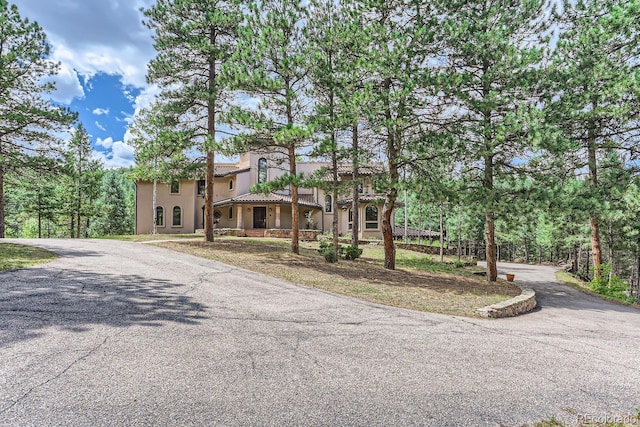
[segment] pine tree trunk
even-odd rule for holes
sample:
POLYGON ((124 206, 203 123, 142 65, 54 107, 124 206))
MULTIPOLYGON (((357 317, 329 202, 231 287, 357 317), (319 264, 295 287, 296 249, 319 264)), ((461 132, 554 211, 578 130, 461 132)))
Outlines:
POLYGON ((461 237, 462 231, 462 219, 460 214, 458 217, 458 231, 457 258, 459 262, 461 260, 462 242, 462 235, 461 237))
MULTIPOLYGON (((594 273, 594 279, 600 278, 601 274, 602 254, 601 241, 599 227, 599 219, 598 214, 595 209, 590 212, 591 241, 594 273)), ((594 139, 591 135, 591 129, 589 132, 588 156, 589 178, 589 183, 593 191, 595 192, 598 186, 597 165, 596 151, 597 147, 594 139)))
POLYGON ((42 214, 41 197, 41 193, 42 192, 38 191, 38 239, 42 238, 42 214))
POLYGON ((574 275, 578 272, 579 266, 578 252, 578 248, 576 244, 574 244, 572 249, 571 258, 571 271, 574 275))
MULTIPOLYGON (((5 208, 4 187, 4 182, 5 170, 3 165, 0 165, 0 238, 5 238, 5 208)), ((0 147, 0 154, 1 152, 1 145, 0 147)))
MULTIPOLYGON (((387 193, 382 214, 382 229, 385 257, 384 266, 386 269, 395 270, 395 259, 396 255, 395 246, 393 238, 393 230, 392 217, 398 192, 397 188, 397 184, 399 180, 398 161, 398 143, 397 139, 401 136, 397 134, 395 129, 388 129, 387 142, 387 152, 389 164, 389 181, 391 187, 387 193)), ((392 117, 388 98, 387 100, 385 115, 388 124, 392 123, 392 117)), ((391 83, 391 79, 387 78, 384 83, 384 89, 386 94, 390 93, 391 83)))
MULTIPOLYGON (((206 150, 206 176, 205 187, 204 236, 206 242, 214 242, 214 217, 213 213, 214 193, 215 161, 215 154, 211 146, 215 141, 215 115, 217 88, 216 62, 214 57, 209 59, 208 93, 207 112, 207 133, 208 138, 206 150)), ((209 44, 214 47, 216 43, 216 33, 214 29, 210 29, 209 36, 209 44)))
POLYGON ((440 206, 440 225, 439 223, 440 229, 440 262, 443 263, 444 261, 444 210, 444 206, 442 203, 440 206))
POLYGON ((487 280, 493 282, 497 280, 497 264, 496 257, 495 234, 495 226, 493 211, 487 210, 485 217, 486 226, 485 228, 486 250, 487 274, 487 280))
POLYGON ((332 132, 332 171, 333 175, 332 196, 332 224, 333 244, 334 250, 337 254, 338 252, 339 241, 338 236, 339 232, 338 221, 338 187, 339 183, 338 178, 338 168, 337 155, 335 143, 335 132, 332 132))
POLYGON ((359 146, 358 124, 356 121, 353 125, 352 136, 352 145, 353 153, 352 164, 353 168, 352 173, 353 194, 352 211, 352 230, 351 245, 354 247, 358 247, 359 243, 359 187, 358 182, 360 178, 359 175, 359 146))
MULTIPOLYGON (((298 192, 298 188, 297 184, 293 183, 291 185, 292 209, 292 224, 291 247, 292 253, 299 254, 299 213, 298 192)), ((289 171, 291 176, 295 177, 297 174, 295 150, 295 145, 291 144, 289 147, 289 171)))

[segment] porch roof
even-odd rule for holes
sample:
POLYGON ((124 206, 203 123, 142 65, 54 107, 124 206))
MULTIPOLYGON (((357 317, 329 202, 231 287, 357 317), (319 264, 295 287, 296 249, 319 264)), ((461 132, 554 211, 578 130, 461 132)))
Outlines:
MULTIPOLYGON (((292 204, 292 197, 289 195, 285 195, 274 193, 270 193, 266 195, 259 193, 255 194, 249 193, 240 196, 219 201, 213 204, 216 207, 234 204, 292 204)), ((300 195, 298 202, 300 206, 310 207, 318 209, 322 209, 322 207, 313 200, 313 196, 305 195, 300 195)))

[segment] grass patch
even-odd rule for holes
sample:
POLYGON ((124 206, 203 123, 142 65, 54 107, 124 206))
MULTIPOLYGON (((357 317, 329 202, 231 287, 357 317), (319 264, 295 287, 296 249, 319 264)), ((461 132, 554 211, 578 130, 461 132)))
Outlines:
POLYGON ((358 298, 363 300, 411 309, 455 315, 477 316, 476 309, 512 298, 521 292, 515 285, 502 281, 492 283, 473 275, 472 270, 439 263, 430 255, 397 249, 396 271, 387 270, 383 267, 384 251, 380 245, 363 245, 363 253, 360 259, 352 261, 343 260, 330 264, 318 252, 319 242, 301 242, 299 255, 290 253, 290 241, 285 239, 256 239, 228 237, 217 237, 213 243, 195 240, 160 242, 156 245, 225 263, 304 285, 358 298))
POLYGON ((45 263, 49 262, 57 258, 57 255, 52 252, 39 248, 29 246, 10 243, 0 243, 0 271, 13 270, 45 263))
POLYGON ((569 273, 563 270, 556 271, 556 279, 561 282, 590 295, 609 301, 631 306, 638 306, 638 304, 627 299, 623 298, 617 298, 602 294, 595 291, 591 288, 590 283, 583 281, 569 273))

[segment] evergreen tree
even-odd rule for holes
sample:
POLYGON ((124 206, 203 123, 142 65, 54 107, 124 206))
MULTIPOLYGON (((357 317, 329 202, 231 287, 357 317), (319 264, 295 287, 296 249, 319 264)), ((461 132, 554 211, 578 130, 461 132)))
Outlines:
POLYGON ((312 0, 308 6, 310 18, 304 30, 308 43, 308 60, 307 65, 310 88, 308 92, 314 101, 314 108, 309 120, 315 131, 321 138, 314 148, 311 156, 329 158, 331 165, 328 169, 330 185, 327 185, 325 170, 321 171, 323 175, 320 181, 330 193, 332 204, 332 229, 334 250, 338 252, 338 220, 339 216, 338 201, 340 195, 348 192, 345 183, 341 183, 338 166, 346 160, 351 158, 353 176, 349 186, 354 199, 352 210, 354 214, 352 232, 355 237, 352 245, 357 247, 358 221, 358 186, 362 184, 358 177, 359 153, 357 142, 357 128, 366 92, 363 80, 367 71, 367 59, 365 52, 367 40, 361 25, 361 16, 349 6, 349 2, 342 1, 336 4, 334 0, 312 0), (349 149, 343 138, 348 136, 349 131, 353 132, 352 138, 355 148, 349 149))
POLYGON ((54 90, 54 85, 45 79, 58 73, 58 65, 48 60, 50 48, 46 39, 46 35, 38 24, 20 16, 17 6, 9 4, 7 0, 0 0, 0 238, 5 237, 5 217, 4 184, 6 174, 35 168, 44 169, 52 167, 52 163, 45 158, 57 141, 55 132, 59 131, 72 124, 76 118, 67 111, 53 105, 47 96, 54 90))
POLYGON ((148 27, 155 30, 154 45, 159 55, 149 63, 148 80, 159 85, 162 89, 161 98, 167 107, 163 110, 175 124, 177 129, 191 132, 191 142, 206 154, 205 207, 204 217, 205 240, 211 242, 214 238, 214 218, 213 214, 215 146, 216 137, 220 132, 218 121, 226 98, 225 85, 221 80, 221 68, 229 59, 235 48, 237 29, 242 20, 239 0, 158 0, 156 4, 144 11, 148 27))
POLYGON ((442 84, 444 92, 453 96, 452 114, 456 117, 453 121, 459 145, 455 150, 466 165, 465 176, 482 210, 485 221, 485 232, 487 267, 487 279, 492 282, 497 279, 495 224, 502 197, 497 181, 517 172, 519 164, 526 160, 538 137, 538 113, 534 88, 539 80, 539 66, 542 59, 542 49, 533 43, 532 34, 544 34, 545 10, 542 0, 507 1, 503 0, 455 0, 447 2, 444 21, 447 66, 449 72, 442 84))
POLYGON ((440 53, 434 38, 438 27, 438 14, 435 9, 439 2, 424 3, 411 0, 376 0, 357 2, 361 5, 369 43, 368 48, 373 69, 369 80, 374 88, 368 111, 368 119, 379 138, 378 142, 384 154, 388 171, 385 202, 382 212, 382 228, 385 256, 384 266, 388 269, 395 269, 395 250, 392 218, 398 196, 401 171, 407 164, 426 161, 420 155, 421 149, 433 142, 429 136, 432 131, 431 126, 441 112, 435 99, 437 94, 432 70, 428 65, 430 59, 440 53))
POLYGON ((585 168, 588 172, 589 193, 587 197, 591 238, 591 247, 595 277, 600 278, 600 267, 603 262, 602 233, 604 187, 600 181, 601 163, 605 155, 612 150, 637 154, 637 139, 639 135, 638 119, 639 115, 640 71, 634 63, 637 58, 637 24, 639 16, 637 1, 586 1, 580 0, 573 6, 566 2, 562 31, 549 68, 548 89, 546 99, 546 110, 549 122, 558 127, 560 135, 549 148, 556 153, 569 152, 573 156, 567 166, 577 172, 585 168))
POLYGON ((105 174, 102 187, 101 207, 104 211, 104 215, 95 228, 98 235, 123 235, 132 233, 132 221, 127 211, 127 202, 121 177, 114 171, 110 171, 105 174))
POLYGON ((312 131, 305 123, 306 104, 305 91, 308 83, 306 66, 307 54, 302 27, 308 17, 305 9, 297 0, 265 0, 259 3, 252 3, 248 6, 249 12, 241 29, 238 48, 225 73, 233 82, 233 86, 244 94, 259 99, 258 111, 246 109, 235 109, 232 115, 236 124, 244 127, 245 133, 235 139, 236 151, 269 149, 286 158, 287 173, 277 179, 263 183, 255 190, 265 192, 286 189, 290 189, 292 202, 292 234, 291 249, 293 253, 299 253, 299 216, 298 189, 302 181, 297 172, 297 159, 300 149, 310 137, 312 131))
POLYGON ((96 205, 99 196, 103 171, 102 164, 97 160, 92 159, 92 150, 88 135, 83 125, 79 124, 69 144, 68 149, 65 154, 64 175, 63 186, 59 192, 65 211, 69 217, 70 237, 82 238, 83 227, 87 238, 91 219, 100 215, 100 211, 96 205), (83 217, 87 223, 83 225, 83 217))

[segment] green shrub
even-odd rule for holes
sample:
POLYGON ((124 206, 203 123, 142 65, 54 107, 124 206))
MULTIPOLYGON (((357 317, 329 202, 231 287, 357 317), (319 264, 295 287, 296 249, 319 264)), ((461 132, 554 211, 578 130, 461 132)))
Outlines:
POLYGON ((619 277, 611 274, 612 270, 610 263, 601 264, 601 276, 592 280, 590 286, 592 290, 598 294, 623 301, 629 302, 633 302, 631 297, 629 295, 629 286, 619 277))
MULTIPOLYGON (((337 262, 339 257, 339 253, 334 250, 332 242, 321 238, 319 242, 319 247, 318 252, 325 258, 326 262, 333 263, 337 262)), ((339 247, 340 252, 341 247, 339 247)))
POLYGON ((358 258, 362 255, 363 251, 361 248, 356 247, 352 246, 347 246, 349 247, 344 248, 343 252, 345 260, 354 260, 358 258))
POLYGON ((335 250, 332 248, 328 248, 323 252, 323 256, 324 256, 326 262, 331 263, 335 263, 337 262, 339 257, 335 250))

